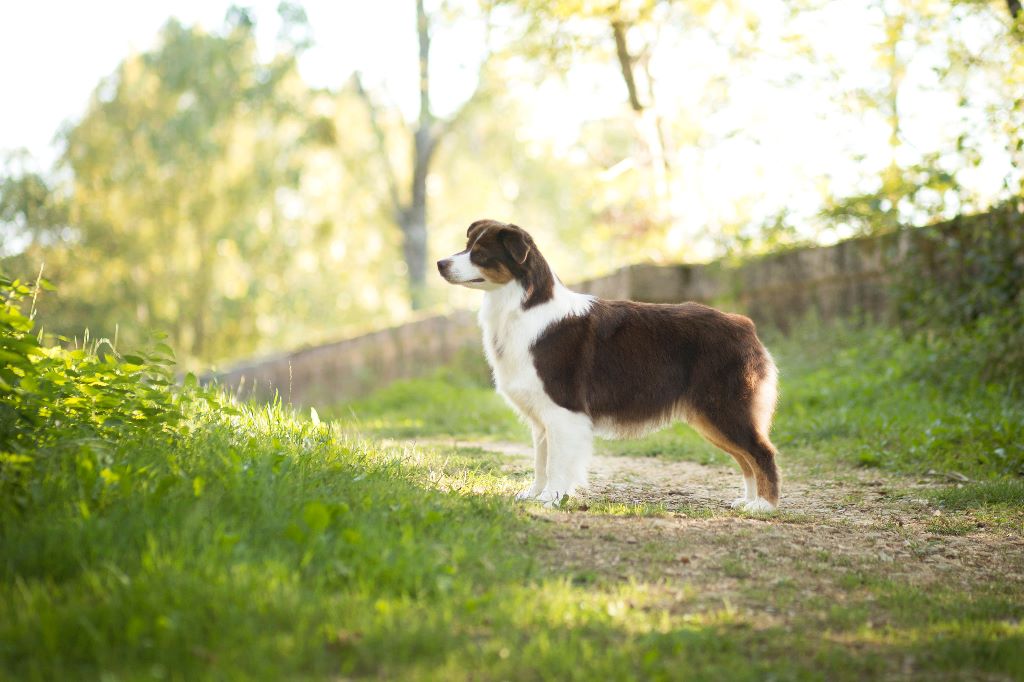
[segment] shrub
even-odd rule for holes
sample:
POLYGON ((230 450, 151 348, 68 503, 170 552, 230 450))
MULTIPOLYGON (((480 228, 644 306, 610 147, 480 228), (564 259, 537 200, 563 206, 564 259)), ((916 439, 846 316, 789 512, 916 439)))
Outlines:
POLYGON ((54 459, 106 451, 112 443, 141 440, 157 433, 169 434, 184 417, 177 395, 168 388, 173 385, 171 349, 162 343, 145 353, 122 355, 106 338, 69 347, 62 337, 53 345, 45 345, 43 333, 35 329, 34 304, 39 291, 50 287, 43 279, 32 285, 0 276, 0 490, 0 513, 28 504, 28 483, 42 470, 57 463, 54 459))
POLYGON ((945 376, 974 377, 1007 385, 1016 395, 1024 392, 1020 378, 1024 376, 1024 217, 1013 205, 983 215, 958 219, 953 228, 922 228, 915 233, 915 251, 909 256, 896 283, 896 298, 900 322, 911 335, 923 335, 934 354, 935 379, 945 376))

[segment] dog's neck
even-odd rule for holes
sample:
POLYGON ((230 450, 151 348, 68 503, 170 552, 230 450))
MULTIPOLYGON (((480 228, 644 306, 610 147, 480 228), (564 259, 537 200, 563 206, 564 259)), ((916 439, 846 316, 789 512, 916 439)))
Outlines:
POLYGON ((560 285, 560 282, 541 253, 534 246, 529 253, 524 263, 513 273, 524 294, 521 302, 522 308, 526 310, 549 301, 554 297, 556 286, 560 285))
POLYGON ((534 248, 529 254, 525 262, 518 266, 513 266, 512 273, 514 279, 497 289, 486 291, 483 308, 497 314, 506 315, 519 311, 526 311, 551 301, 557 294, 567 290, 552 270, 543 256, 534 248))
POLYGON ((513 335, 521 338, 528 345, 550 324, 571 315, 581 315, 587 313, 594 301, 594 297, 572 291, 563 285, 547 265, 543 258, 537 258, 543 268, 543 274, 537 279, 531 279, 525 283, 519 277, 496 289, 485 291, 479 317, 485 333, 491 335, 490 341, 497 344, 500 339, 513 335))

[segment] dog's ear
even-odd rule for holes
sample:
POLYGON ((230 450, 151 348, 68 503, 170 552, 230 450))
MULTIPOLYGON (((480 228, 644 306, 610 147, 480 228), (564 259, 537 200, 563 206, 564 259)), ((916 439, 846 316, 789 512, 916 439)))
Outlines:
POLYGON ((473 232, 482 226, 489 221, 485 220, 478 220, 471 223, 467 229, 466 235, 468 239, 473 232))
POLYGON ((503 229, 499 235, 502 243, 506 250, 519 265, 523 265, 528 257, 531 247, 526 234, 522 229, 514 225, 510 225, 508 229, 503 229))

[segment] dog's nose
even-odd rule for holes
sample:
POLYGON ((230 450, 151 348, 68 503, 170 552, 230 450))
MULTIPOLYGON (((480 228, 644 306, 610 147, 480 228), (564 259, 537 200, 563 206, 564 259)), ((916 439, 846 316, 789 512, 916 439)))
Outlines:
POLYGON ((438 272, 442 275, 444 275, 450 264, 450 261, 447 259, 444 259, 437 261, 438 272))

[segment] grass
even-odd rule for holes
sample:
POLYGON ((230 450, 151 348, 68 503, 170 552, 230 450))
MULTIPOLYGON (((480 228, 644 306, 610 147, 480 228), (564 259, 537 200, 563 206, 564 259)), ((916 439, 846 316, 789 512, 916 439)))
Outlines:
MULTIPOLYGON (((1024 675, 1024 610, 1019 582, 987 578, 954 585, 942 574, 926 581, 894 573, 892 564, 856 556, 801 517, 761 520, 696 508, 668 516, 660 503, 568 505, 568 513, 543 511, 510 501, 525 479, 485 447, 388 444, 387 438, 524 439, 526 433, 474 369, 461 369, 398 385, 336 410, 334 423, 302 418, 279 406, 239 406, 196 388, 168 390, 138 367, 81 353, 41 360, 25 325, 2 339, 26 350, 9 376, 18 412, 1 403, 9 451, 0 460, 0 679, 280 679, 537 680, 541 679, 844 680, 903 677, 1016 679, 1024 675), (673 522, 692 524, 681 534, 658 530, 673 522), (769 553, 760 538, 773 532, 769 553)), ((933 519, 927 544, 910 534, 907 545, 925 561, 933 547, 973 531, 966 514, 1019 517, 1021 484, 999 475, 1002 460, 980 461, 999 447, 1014 464, 1017 407, 988 387, 969 387, 963 396, 926 390, 921 405, 878 416, 922 388, 910 366, 879 380, 862 375, 892 366, 890 351, 874 365, 836 357, 863 336, 847 335, 849 345, 815 357, 778 343, 786 383, 778 435, 790 455, 816 466, 856 463, 860 454, 885 446, 877 465, 913 471, 951 463, 982 481, 935 493, 934 502, 962 516, 933 519), (925 437, 916 427, 971 403, 975 419, 955 432, 938 430, 925 437)), ((686 430, 671 430, 650 439, 608 446, 624 453, 719 461, 686 430)))
POLYGON ((935 491, 930 494, 933 499, 945 508, 956 510, 971 509, 987 507, 1024 508, 1024 481, 1016 480, 998 480, 970 484, 959 488, 949 488, 935 491))
MULTIPOLYGON (((79 450, 74 457, 51 461, 30 489, 31 505, 0 523, 0 668, 10 679, 282 679, 370 677, 413 679, 673 679, 684 672, 691 679, 814 679, 830 669, 838 680, 890 672, 894 654, 921 657, 916 669, 1020 671, 1021 611, 1010 594, 965 614, 947 609, 919 619, 891 612, 884 630, 867 629, 850 608, 820 618, 812 610, 782 624, 724 602, 706 603, 672 597, 665 582, 607 581, 588 571, 560 571, 537 563, 538 543, 547 542, 543 524, 508 499, 520 483, 501 471, 501 460, 480 450, 391 446, 353 439, 339 428, 296 418, 279 407, 237 409, 236 415, 198 405, 175 437, 120 443, 106 451, 79 450)), ((857 599, 873 605, 892 585, 857 585, 857 599)), ((753 569, 733 559, 723 570, 739 580, 753 569)), ((622 509, 608 513, 648 515, 659 509, 622 509)))
POLYGON ((920 473, 932 469, 983 478, 1024 475, 1024 402, 1011 376, 1003 383, 982 383, 976 376, 945 371, 957 360, 940 352, 947 347, 924 336, 907 340, 894 330, 870 327, 865 329, 809 327, 773 344, 782 373, 782 394, 775 437, 781 448, 814 449, 823 457, 838 457, 851 464, 920 473))
POLYGON ((359 632, 368 658, 376 646, 388 646, 391 609, 403 613, 412 605, 436 604, 440 619, 475 599, 487 599, 483 584, 528 578, 531 565, 525 553, 491 561, 509 539, 524 534, 524 522, 505 504, 487 466, 464 467, 464 462, 425 451, 386 449, 336 436, 331 429, 296 420, 279 409, 247 410, 232 418, 199 413, 184 440, 126 444, 100 455, 86 451, 54 466, 36 481, 32 494, 40 502, 1 525, 0 550, 3 584, 0 599, 0 651, 9 671, 19 679, 92 677, 102 672, 133 677, 141 670, 165 670, 187 680, 202 672, 233 671, 256 676, 356 672, 366 664, 328 646, 337 633, 359 632), (80 473, 104 467, 107 475, 95 481, 80 473))
POLYGON ((331 406, 324 410, 325 417, 335 418, 354 431, 379 437, 402 438, 444 436, 514 439, 528 439, 528 431, 488 384, 486 376, 477 366, 480 361, 467 360, 459 367, 443 369, 424 379, 395 382, 363 399, 339 406, 331 406))

